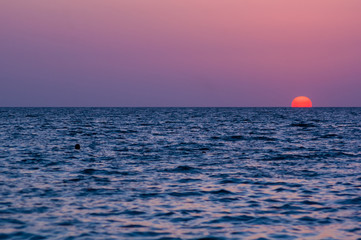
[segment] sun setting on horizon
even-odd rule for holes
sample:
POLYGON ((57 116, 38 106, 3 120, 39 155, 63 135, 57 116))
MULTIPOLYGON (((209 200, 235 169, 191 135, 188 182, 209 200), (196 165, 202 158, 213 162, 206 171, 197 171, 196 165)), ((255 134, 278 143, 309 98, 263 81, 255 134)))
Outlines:
POLYGON ((359 30, 361 21, 361 0, 318 0, 308 1, 270 0, 199 0, 195 1, 135 0, 32 0, 24 1, 2 0, 0 4, 1 56, 0 106, 77 106, 168 107, 211 107, 289 107, 293 98, 304 95, 317 96, 317 107, 358 107, 361 103, 360 87, 361 64, 361 34, 359 30))
POLYGON ((312 107, 312 102, 308 97, 302 96, 298 96, 300 97, 296 97, 292 102, 291 106, 294 108, 308 108, 312 107))
POLYGON ((0 211, 7 215, 1 218, 0 239, 111 239, 126 240, 149 239, 361 239, 361 93, 361 0, 87 0, 0 0, 0 211))

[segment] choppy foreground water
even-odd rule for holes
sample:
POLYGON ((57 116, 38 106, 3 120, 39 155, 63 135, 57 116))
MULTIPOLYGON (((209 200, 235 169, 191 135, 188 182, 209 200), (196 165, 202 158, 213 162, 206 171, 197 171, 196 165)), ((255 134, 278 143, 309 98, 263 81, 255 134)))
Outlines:
POLYGON ((361 108, 349 108, 293 109, 287 108, 0 108, 0 239, 220 239, 356 239, 361 237, 361 108), (81 150, 74 150, 75 143, 81 144, 81 150))

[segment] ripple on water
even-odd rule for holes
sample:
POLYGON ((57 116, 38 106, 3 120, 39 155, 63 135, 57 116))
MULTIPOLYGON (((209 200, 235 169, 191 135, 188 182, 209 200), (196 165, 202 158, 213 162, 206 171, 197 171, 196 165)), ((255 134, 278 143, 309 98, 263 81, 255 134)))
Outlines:
POLYGON ((201 169, 199 168, 189 166, 185 165, 180 165, 182 166, 176 166, 178 167, 167 169, 162 170, 166 172, 183 173, 197 173, 201 171, 201 169))
POLYGON ((360 119, 361 109, 327 109, 251 108, 8 108, 0 111, 0 239, 228 239, 357 239, 361 235, 360 216, 361 199, 360 195, 361 177, 360 145, 361 131, 360 119), (73 150, 76 143, 82 146, 80 150, 73 150))

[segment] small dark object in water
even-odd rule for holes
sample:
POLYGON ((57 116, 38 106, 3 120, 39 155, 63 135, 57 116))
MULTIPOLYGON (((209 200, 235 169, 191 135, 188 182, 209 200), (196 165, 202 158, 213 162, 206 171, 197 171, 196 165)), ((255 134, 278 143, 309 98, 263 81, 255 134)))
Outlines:
POLYGON ((80 144, 76 144, 75 147, 75 149, 79 150, 80 148, 80 144))

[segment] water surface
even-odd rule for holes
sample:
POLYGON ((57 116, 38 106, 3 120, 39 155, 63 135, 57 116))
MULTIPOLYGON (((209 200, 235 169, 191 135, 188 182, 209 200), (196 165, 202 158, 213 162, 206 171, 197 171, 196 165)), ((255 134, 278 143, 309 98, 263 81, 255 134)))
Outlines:
POLYGON ((301 109, 279 108, 0 108, 0 239, 239 239, 358 239, 361 235, 361 108, 323 108, 301 109), (73 148, 78 142, 81 146, 80 151, 73 148))

